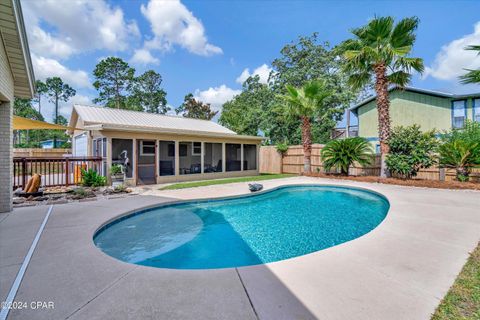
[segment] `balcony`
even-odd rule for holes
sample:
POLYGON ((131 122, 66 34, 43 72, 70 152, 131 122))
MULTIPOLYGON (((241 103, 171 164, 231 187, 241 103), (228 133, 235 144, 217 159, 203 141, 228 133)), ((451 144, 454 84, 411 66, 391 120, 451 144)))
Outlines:
MULTIPOLYGON (((339 139, 346 138, 347 136, 347 128, 343 127, 344 128, 334 128, 331 133, 331 138, 334 139, 339 139)), ((348 132, 348 137, 357 137, 358 135, 358 125, 356 126, 350 126, 348 132)))

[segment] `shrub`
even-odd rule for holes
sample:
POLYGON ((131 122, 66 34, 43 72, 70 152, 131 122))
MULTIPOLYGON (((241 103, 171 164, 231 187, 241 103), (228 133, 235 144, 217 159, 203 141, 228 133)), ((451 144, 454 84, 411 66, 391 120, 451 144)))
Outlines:
POLYGON ((277 151, 283 156, 288 150, 289 147, 287 143, 278 143, 276 146, 277 151))
POLYGON ((104 186, 106 182, 106 178, 97 173, 95 170, 91 169, 85 170, 83 168, 81 172, 82 176, 82 185, 84 186, 91 187, 95 187, 104 186))
POLYGON ((400 126, 393 129, 388 143, 390 148, 390 151, 385 160, 387 166, 392 175, 408 179, 417 175, 418 171, 423 168, 430 168, 435 162, 435 154, 438 141, 435 137, 435 131, 421 132, 420 126, 416 125, 405 127, 400 126))
POLYGON ((466 120, 464 128, 460 129, 454 129, 449 132, 445 132, 442 138, 445 142, 452 142, 458 140, 468 141, 473 142, 480 142, 480 122, 470 121, 472 120, 466 120))
POLYGON ((459 139, 453 140, 449 139, 439 147, 439 162, 441 166, 448 168, 453 168, 456 170, 457 180, 464 182, 469 180, 469 176, 473 167, 480 165, 480 141, 472 141, 459 139))
POLYGON ((322 148, 321 153, 324 169, 329 170, 333 167, 340 169, 342 175, 348 175, 348 170, 351 165, 356 162, 363 166, 370 164, 372 160, 373 152, 372 147, 366 139, 359 137, 355 137, 353 138, 349 138, 337 140, 333 140, 328 143, 322 148))
POLYGON ((110 169, 110 174, 113 175, 121 174, 122 173, 122 169, 120 165, 116 164, 117 165, 112 165, 110 169))

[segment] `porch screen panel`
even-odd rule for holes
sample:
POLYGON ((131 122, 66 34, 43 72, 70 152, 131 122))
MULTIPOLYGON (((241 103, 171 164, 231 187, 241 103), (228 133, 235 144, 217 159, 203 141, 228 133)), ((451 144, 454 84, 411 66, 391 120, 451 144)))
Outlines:
POLYGON ((125 173, 127 178, 133 178, 133 168, 132 164, 133 154, 133 139, 112 139, 112 165, 117 164, 124 166, 125 173))
POLYGON ((245 144, 243 145, 244 149, 244 170, 256 170, 257 168, 257 146, 252 144, 245 144))
POLYGON ((175 141, 159 141, 159 176, 169 176, 175 174, 175 141))
POLYGON ((191 141, 187 142, 179 142, 179 164, 180 162, 179 169, 180 175, 191 174, 197 174, 201 173, 201 142, 196 142, 191 141))
POLYGON ((241 144, 228 144, 227 142, 226 147, 226 171, 241 171, 242 166, 241 163, 241 144))
POLYGON ((223 171, 222 164, 222 143, 204 143, 204 173, 221 172, 223 171))

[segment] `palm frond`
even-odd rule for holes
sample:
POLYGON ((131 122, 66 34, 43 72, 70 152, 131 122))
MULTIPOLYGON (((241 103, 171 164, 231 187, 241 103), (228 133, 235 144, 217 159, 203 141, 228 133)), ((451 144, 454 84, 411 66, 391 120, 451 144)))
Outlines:
POLYGON ((389 83, 397 85, 403 88, 404 87, 409 83, 411 78, 411 74, 408 73, 403 71, 396 71, 387 76, 388 78, 389 83))
POLYGON ((465 50, 468 50, 479 51, 478 54, 479 56, 480 54, 480 45, 470 45, 466 47, 465 50))
POLYGON ((389 37, 393 27, 394 22, 394 18, 390 16, 384 17, 377 17, 369 22, 365 31, 365 36, 366 40, 372 44, 375 44, 389 37))
POLYGON ((398 22, 392 32, 390 41, 393 47, 397 48, 402 47, 409 47, 411 48, 416 39, 414 32, 418 27, 419 21, 418 17, 408 17, 410 18, 405 18, 398 22))
POLYGON ((348 83, 354 90, 360 89, 364 87, 370 83, 371 79, 371 74, 368 72, 358 72, 360 73, 355 73, 350 75, 348 79, 348 83))
POLYGON ((459 77, 461 83, 464 84, 471 84, 475 83, 480 84, 480 70, 476 70, 466 69, 464 70, 468 71, 466 74, 459 77))

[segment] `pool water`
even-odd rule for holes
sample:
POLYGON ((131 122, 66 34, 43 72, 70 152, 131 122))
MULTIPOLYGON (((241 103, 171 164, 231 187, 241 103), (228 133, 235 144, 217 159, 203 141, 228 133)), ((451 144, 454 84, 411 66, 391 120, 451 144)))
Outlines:
POLYGON ((193 269, 226 268, 260 264, 282 260, 306 254, 337 245, 364 235, 379 225, 386 215, 389 208, 388 201, 383 197, 371 192, 352 188, 321 186, 287 186, 261 194, 230 199, 190 202, 164 206, 144 211, 115 221, 102 228, 94 236, 95 245, 109 255, 126 262, 142 265, 162 268, 193 269))

